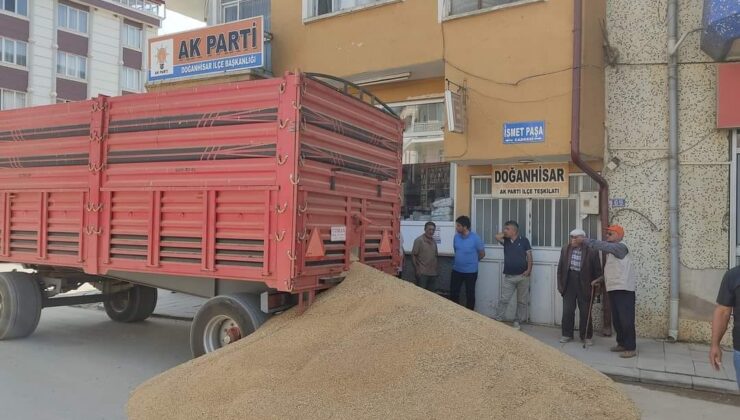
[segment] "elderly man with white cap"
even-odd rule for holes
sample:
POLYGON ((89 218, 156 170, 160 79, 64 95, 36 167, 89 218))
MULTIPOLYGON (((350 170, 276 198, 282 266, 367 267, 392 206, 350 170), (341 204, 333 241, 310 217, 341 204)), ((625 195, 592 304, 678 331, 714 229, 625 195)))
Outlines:
POLYGON ((561 343, 566 343, 572 341, 574 337, 575 310, 577 305, 579 312, 579 333, 581 341, 586 345, 592 345, 593 329, 591 321, 592 281, 602 276, 602 268, 598 252, 582 244, 587 234, 581 229, 574 229, 570 234, 570 240, 562 249, 558 265, 557 276, 558 290, 563 298, 562 331, 561 343))

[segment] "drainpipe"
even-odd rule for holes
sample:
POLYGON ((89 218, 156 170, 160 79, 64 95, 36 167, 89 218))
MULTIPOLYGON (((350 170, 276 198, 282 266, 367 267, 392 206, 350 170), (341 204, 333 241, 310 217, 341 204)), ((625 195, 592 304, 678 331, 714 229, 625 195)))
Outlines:
POLYGON ((680 266, 679 253, 680 247, 678 209, 679 186, 678 181, 679 176, 678 169, 678 89, 677 85, 678 77, 677 51, 678 13, 678 0, 669 0, 667 16, 668 46, 668 78, 669 132, 669 206, 668 210, 670 231, 670 305, 668 338, 675 341, 678 337, 679 290, 680 284, 680 266))
MULTIPOLYGON (((608 211, 608 199, 609 189, 607 181, 595 170, 582 159, 580 151, 581 70, 582 64, 582 0, 574 0, 573 47, 572 78, 572 107, 571 130, 571 159, 574 164, 599 184, 599 212, 602 229, 606 229, 609 224, 608 211)), ((604 332, 611 335, 611 314, 607 295, 604 294, 603 306, 604 332)))
POLYGON ((599 184, 599 211, 602 228, 605 230, 609 223, 608 214, 608 183, 602 176, 582 159, 580 152, 580 116, 581 100, 582 36, 582 0, 574 0, 573 52, 572 75, 572 107, 571 130, 571 158, 573 163, 599 184))

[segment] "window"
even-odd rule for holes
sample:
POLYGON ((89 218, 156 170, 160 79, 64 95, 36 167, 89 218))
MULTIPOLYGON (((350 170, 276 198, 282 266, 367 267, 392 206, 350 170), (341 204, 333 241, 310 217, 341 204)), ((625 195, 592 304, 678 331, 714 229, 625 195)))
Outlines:
POLYGON ((517 3, 528 0, 443 0, 445 16, 450 16, 468 13, 513 3, 517 3))
POLYGON ((142 76, 142 72, 143 71, 127 67, 123 67, 122 78, 122 90, 133 92, 139 92, 141 89, 142 76))
POLYGON ((223 0, 221 4, 221 18, 223 23, 245 19, 258 16, 264 16, 266 25, 269 20, 270 14, 270 0, 223 0))
POLYGON ((599 238, 599 228, 598 215, 589 215, 579 220, 578 193, 588 191, 598 191, 598 185, 588 177, 583 175, 572 175, 569 180, 570 197, 558 199, 503 199, 491 197, 492 187, 491 177, 473 177, 472 182, 472 195, 473 199, 472 218, 474 231, 489 245, 496 244, 495 234, 500 231, 507 220, 516 220, 520 226, 520 231, 529 238, 533 247, 561 247, 567 243, 570 231, 578 227, 583 228, 589 238, 599 238))
POLYGON ((57 74, 63 76, 80 79, 86 79, 87 62, 87 58, 73 54, 60 51, 58 51, 57 60, 57 74))
POLYGON ((305 0, 307 3, 307 12, 306 17, 310 18, 333 13, 350 10, 356 8, 376 4, 386 3, 392 0, 305 0))
POLYGON ((72 31, 86 34, 88 31, 88 12, 63 4, 58 4, 58 18, 57 22, 59 28, 67 29, 72 31))
POLYGON ((22 108, 26 106, 26 93, 24 92, 17 91, 5 89, 0 89, 0 110, 8 110, 13 109, 22 108))
POLYGON ((142 29, 138 27, 124 23, 123 28, 123 43, 124 47, 140 50, 142 49, 142 29))
POLYGON ((405 121, 405 127, 403 143, 403 195, 402 216, 404 220, 432 221, 451 221, 453 216, 453 201, 451 195, 451 164, 444 161, 443 141, 444 137, 445 111, 444 104, 441 98, 432 100, 407 102, 390 105, 391 109, 405 121))
POLYGON ((28 12, 28 0, 0 0, 0 9, 8 12, 15 13, 20 15, 27 16, 28 12))
POLYGON ((27 63, 27 44, 26 42, 0 37, 0 62, 4 63, 13 64, 26 67, 27 63))

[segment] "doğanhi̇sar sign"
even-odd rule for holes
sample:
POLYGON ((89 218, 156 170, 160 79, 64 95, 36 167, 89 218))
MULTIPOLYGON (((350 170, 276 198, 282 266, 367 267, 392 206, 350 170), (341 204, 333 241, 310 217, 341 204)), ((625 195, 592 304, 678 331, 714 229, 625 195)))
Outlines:
POLYGON ((531 164, 509 165, 493 165, 492 195, 497 198, 561 198, 569 196, 569 167, 567 163, 557 163, 553 164, 531 164))
POLYGON ((149 81, 156 81, 208 74, 215 74, 264 66, 264 44, 263 17, 259 16, 235 22, 153 38, 149 40, 149 81))

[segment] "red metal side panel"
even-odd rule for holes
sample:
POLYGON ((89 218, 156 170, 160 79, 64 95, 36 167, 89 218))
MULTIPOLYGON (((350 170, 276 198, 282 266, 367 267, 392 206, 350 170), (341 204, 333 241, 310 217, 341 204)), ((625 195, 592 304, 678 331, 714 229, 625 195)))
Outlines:
POLYGON ((401 149, 402 143, 402 122, 396 118, 314 80, 306 79, 303 83, 301 100, 300 163, 301 182, 299 188, 300 204, 305 211, 299 213, 298 222, 299 278, 296 282, 298 290, 320 287, 319 279, 347 270, 353 253, 361 261, 391 273, 399 263, 401 149), (309 239, 314 229, 319 231, 325 250, 325 256, 320 258, 307 257, 309 239), (332 227, 336 230, 346 229, 346 239, 331 237, 332 227), (389 242, 389 252, 380 252, 384 234, 389 242))
POLYGON ((36 189, 40 190, 63 189, 87 190, 88 162, 92 101, 70 103, 5 111, 0 112, 0 190, 13 190, 36 189))
POLYGON ((83 261, 83 242, 81 236, 84 225, 83 207, 89 190, 89 158, 91 138, 91 119, 94 101, 79 102, 13 110, 0 112, 0 213, 2 217, 0 225, 0 253, 4 261, 34 264, 81 266, 83 261))
POLYGON ((270 224, 268 203, 271 195, 276 193, 278 106, 283 78, 223 85, 214 85, 176 91, 112 98, 109 103, 109 125, 102 186, 104 204, 109 204, 110 212, 102 218, 109 223, 102 234, 101 261, 105 269, 229 279, 274 282, 275 277, 268 258, 271 233, 274 226, 270 224))
POLYGON ((121 96, 110 99, 110 121, 103 189, 207 188, 264 185, 275 185, 274 165, 277 112, 280 79, 220 85, 214 85, 168 92, 121 96))

